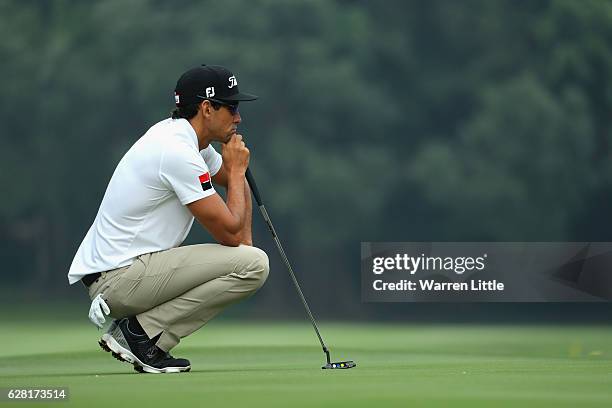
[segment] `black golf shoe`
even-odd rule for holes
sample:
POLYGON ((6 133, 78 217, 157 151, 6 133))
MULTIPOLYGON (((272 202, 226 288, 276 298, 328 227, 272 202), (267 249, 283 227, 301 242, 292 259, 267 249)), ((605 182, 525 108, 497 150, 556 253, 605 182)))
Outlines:
POLYGON ((100 346, 106 351, 111 352, 113 356, 119 360, 133 364, 135 370, 139 372, 154 373, 176 373, 189 371, 191 367, 188 360, 180 358, 175 358, 155 345, 156 339, 151 339, 145 334, 141 335, 135 334, 128 329, 128 318, 113 321, 107 332, 104 334, 99 342, 100 346))

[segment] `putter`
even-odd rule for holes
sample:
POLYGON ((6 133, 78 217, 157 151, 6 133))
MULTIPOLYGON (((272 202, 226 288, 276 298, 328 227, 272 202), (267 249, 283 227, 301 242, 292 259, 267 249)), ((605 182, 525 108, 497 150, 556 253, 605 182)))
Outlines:
POLYGON ((262 200, 253 176, 249 168, 247 168, 246 175, 247 180, 262 215, 272 235, 281 256, 289 272, 295 287, 304 306, 324 352, 326 356, 326 363, 321 369, 347 369, 355 367, 356 363, 354 361, 350 361, 331 362, 330 353, 321 336, 317 325, 304 296, 291 266, 273 226, 262 200))

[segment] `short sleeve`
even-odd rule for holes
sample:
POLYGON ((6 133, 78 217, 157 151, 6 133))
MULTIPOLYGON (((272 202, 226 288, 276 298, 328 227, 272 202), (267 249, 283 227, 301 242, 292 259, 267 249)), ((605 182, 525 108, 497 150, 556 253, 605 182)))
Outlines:
POLYGON ((166 187, 175 192, 182 205, 186 205, 190 203, 209 196, 216 193, 212 184, 210 171, 202 157, 198 154, 196 150, 180 150, 176 149, 165 152, 161 159, 159 176, 166 187))
POLYGON ((221 167, 222 163, 222 156, 214 149, 212 145, 210 145, 205 149, 199 152, 200 153, 205 162, 207 166, 210 170, 211 176, 213 176, 218 172, 221 167))

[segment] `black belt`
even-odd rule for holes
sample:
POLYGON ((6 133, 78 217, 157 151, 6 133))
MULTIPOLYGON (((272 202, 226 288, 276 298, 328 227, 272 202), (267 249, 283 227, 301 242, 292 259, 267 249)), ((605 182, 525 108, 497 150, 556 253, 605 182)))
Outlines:
POLYGON ((81 280, 86 287, 90 287, 101 275, 100 271, 96 273, 90 274, 84 276, 81 280))

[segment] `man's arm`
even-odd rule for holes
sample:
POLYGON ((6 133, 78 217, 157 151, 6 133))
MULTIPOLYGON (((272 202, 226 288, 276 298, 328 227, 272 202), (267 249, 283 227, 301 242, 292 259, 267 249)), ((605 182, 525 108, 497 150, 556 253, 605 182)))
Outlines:
POLYGON ((223 148, 223 166, 213 178, 221 179, 227 186, 227 204, 217 193, 186 205, 194 216, 211 234, 219 243, 229 246, 237 246, 242 243, 251 245, 251 205, 250 194, 244 194, 249 189, 244 174, 248 166, 249 152, 242 140, 242 136, 236 134, 223 148), (249 233, 245 238, 245 232, 249 233), (222 170, 223 174, 219 175, 222 170), (248 228, 246 226, 248 220, 248 228))
MULTIPOLYGON (((216 193, 208 197, 193 202, 187 205, 188 208, 201 225, 207 229, 216 241, 223 245, 232 246, 239 246, 242 240, 242 230, 245 222, 244 215, 246 205, 242 191, 238 194, 238 188, 231 188, 232 184, 237 184, 230 182, 230 188, 228 188, 228 199, 226 204, 220 196, 216 193)), ((240 190, 245 187, 239 186, 240 190)))
MULTIPOLYGON (((244 226, 241 233, 240 243, 251 246, 253 245, 252 238, 252 203, 251 192, 248 183, 245 178, 244 187, 244 193, 245 203, 246 203, 244 216, 245 220, 244 226)), ((222 165, 218 172, 212 178, 213 182, 226 188, 228 187, 227 172, 224 165, 222 165)))

